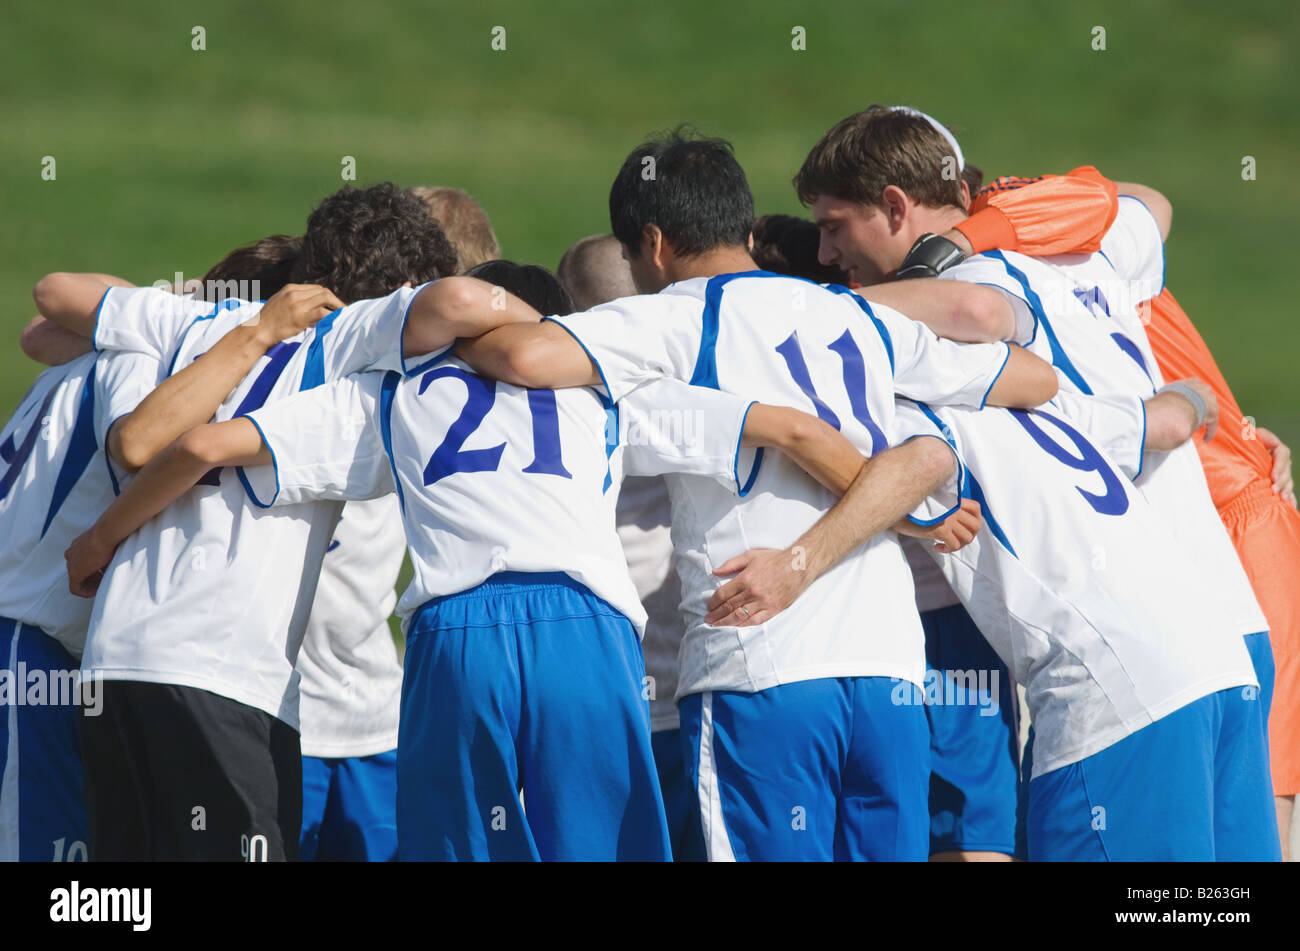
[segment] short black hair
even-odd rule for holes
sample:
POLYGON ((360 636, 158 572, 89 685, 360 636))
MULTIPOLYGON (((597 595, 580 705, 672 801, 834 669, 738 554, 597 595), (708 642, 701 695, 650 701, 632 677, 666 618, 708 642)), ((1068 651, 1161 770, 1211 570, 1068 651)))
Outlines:
POLYGON ((612 184, 609 198, 611 231, 633 253, 639 252, 645 225, 656 225, 677 254, 691 256, 721 247, 745 245, 754 216, 754 201, 743 170, 735 159, 731 144, 723 139, 698 137, 682 126, 663 137, 649 140, 630 152, 612 184))
POLYGON ((553 273, 540 265, 523 265, 507 260, 497 259, 480 264, 465 272, 467 276, 474 277, 503 288, 521 299, 543 315, 563 315, 573 312, 573 304, 568 294, 553 273))
POLYGON ((387 295, 409 281, 413 286, 458 273, 457 255, 423 201, 407 191, 387 182, 365 188, 346 186, 323 200, 309 216, 301 250, 292 270, 292 282, 321 284, 334 292, 345 303, 387 295))
POLYGON ((788 215, 774 214, 758 217, 753 224, 753 246, 751 254, 756 264, 762 269, 776 273, 803 278, 822 284, 845 284, 848 276, 837 267, 821 264, 818 258, 820 231, 812 221, 788 215))

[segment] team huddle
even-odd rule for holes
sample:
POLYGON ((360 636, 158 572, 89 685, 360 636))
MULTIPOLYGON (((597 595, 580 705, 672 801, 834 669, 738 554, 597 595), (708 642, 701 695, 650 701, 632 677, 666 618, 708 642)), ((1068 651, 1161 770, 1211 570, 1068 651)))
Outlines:
POLYGON ((1206 346, 1163 284, 1171 207, 1159 192, 1081 167, 1066 174, 983 183, 948 129, 914 108, 873 106, 836 124, 810 150, 793 182, 814 220, 756 215, 748 183, 727 142, 674 131, 633 149, 609 189, 610 233, 578 240, 552 271, 503 259, 485 212, 455 188, 344 187, 313 210, 301 236, 273 235, 231 252, 195 285, 137 287, 113 275, 57 272, 39 280, 23 351, 46 365, 0 436, 0 860, 1281 860, 1300 777, 1300 530, 1287 447, 1242 415, 1206 346), (395 604, 406 639, 400 661, 386 624, 395 604), (405 554, 414 572, 399 601, 394 591, 405 554))

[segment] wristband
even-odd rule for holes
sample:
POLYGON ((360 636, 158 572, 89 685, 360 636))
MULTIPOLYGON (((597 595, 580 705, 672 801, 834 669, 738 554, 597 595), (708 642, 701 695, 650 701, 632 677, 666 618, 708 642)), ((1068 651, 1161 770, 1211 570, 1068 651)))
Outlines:
POLYGON ((1204 423, 1208 414, 1208 406, 1203 397, 1191 386, 1181 381, 1177 381, 1164 385, 1157 393, 1171 392, 1180 395, 1191 403, 1197 415, 1196 421, 1193 427, 1193 432, 1199 429, 1204 423))

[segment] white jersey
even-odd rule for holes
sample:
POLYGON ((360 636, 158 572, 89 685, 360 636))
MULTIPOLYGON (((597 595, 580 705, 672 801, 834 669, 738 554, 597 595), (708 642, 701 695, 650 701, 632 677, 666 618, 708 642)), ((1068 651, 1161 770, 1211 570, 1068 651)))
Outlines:
POLYGON ((1197 699, 1224 688, 1258 684, 1243 638, 1224 636, 1225 614, 1206 601, 1195 567, 1195 554, 1170 545, 1163 517, 1129 481, 1141 464, 1146 413, 1137 397, 1085 397, 1063 392, 1052 402, 1031 412, 992 409, 976 412, 900 402, 899 413, 950 438, 963 464, 959 477, 932 503, 946 509, 958 492, 981 503, 983 524, 973 543, 950 555, 931 553, 977 625, 1025 691, 1035 731, 1033 766, 1034 777, 1083 759, 1197 699))
MULTIPOLYGON (((207 690, 264 711, 298 728, 298 679, 294 666, 308 619, 323 558, 339 516, 340 503, 309 503, 270 512, 248 504, 241 483, 247 474, 228 469, 211 472, 197 486, 123 542, 104 576, 92 616, 82 669, 103 678, 166 683, 207 690)), ((415 290, 406 290, 335 313, 306 332, 272 347, 217 410, 216 421, 246 415, 254 408, 340 376, 383 355, 400 354, 401 317, 415 290)), ((153 356, 170 372, 188 365, 229 330, 258 313, 261 304, 229 300, 216 306, 151 288, 112 288, 100 306, 94 341, 98 348, 128 350, 153 356)))
POLYGON ((616 510, 617 530, 632 580, 647 616, 643 649, 649 692, 651 732, 678 729, 680 721, 675 699, 678 677, 678 653, 685 632, 680 608, 681 592, 671 536, 671 505, 668 487, 663 477, 629 477, 624 480, 616 510))
POLYGON ((648 386, 616 408, 592 389, 528 390, 474 375, 461 361, 447 360, 406 380, 397 373, 367 373, 252 413, 275 460, 274 473, 248 484, 256 499, 289 503, 310 498, 349 498, 379 491, 395 480, 415 576, 397 605, 405 630, 413 613, 431 599, 471 589, 498 572, 564 572, 626 616, 642 634, 645 618, 615 531, 615 505, 624 467, 646 475, 667 467, 698 473, 734 486, 739 441, 750 402, 666 381, 648 386), (653 425, 651 411, 702 413, 688 439, 653 425), (377 472, 370 460, 382 456, 392 471, 377 472), (619 418, 635 414, 645 422, 631 428, 619 418), (631 410, 644 397, 644 413, 631 410))
POLYGON ((40 374, 0 434, 0 584, 0 616, 41 628, 75 656, 82 652, 93 601, 70 594, 64 552, 75 538, 91 527, 112 501, 121 472, 115 472, 103 447, 113 421, 130 412, 157 382, 158 362, 136 354, 86 355, 40 374))
POLYGON ((322 562, 320 577, 296 667, 300 677, 301 746, 304 757, 365 757, 397 748, 402 670, 388 623, 396 602, 395 584, 405 550, 405 541, 397 497, 392 494, 374 500, 348 502, 322 562))
MULTIPOLYGON (((1055 365, 1063 388, 1078 393, 1127 393, 1149 398, 1163 382, 1142 322, 1143 303, 1163 290, 1163 246, 1156 223, 1141 201, 1121 196, 1117 217, 1096 254, 1033 258, 1011 252, 995 252, 974 256, 944 272, 943 277, 997 286, 1010 297, 1017 313, 1017 341, 1055 365)), ((1198 454, 1189 441, 1169 453, 1149 453, 1135 481, 1183 550, 1199 553, 1195 569, 1231 618, 1224 633, 1246 636, 1269 628, 1233 544, 1212 502, 1198 454)))
MULTIPOLYGON (((981 405, 1009 356, 1006 344, 971 346, 940 340, 925 327, 885 307, 872 308, 851 292, 761 271, 679 281, 658 294, 619 299, 584 313, 555 318, 588 349, 614 399, 647 378, 667 376, 818 414, 867 455, 885 449, 894 435, 894 390, 923 398, 981 405)), ((911 576, 895 535, 885 532, 871 539, 819 579, 790 607, 764 624, 742 628, 704 625, 707 599, 722 582, 711 572, 725 561, 754 547, 785 548, 832 506, 835 497, 782 455, 772 453, 751 469, 741 498, 696 475, 668 475, 686 634, 680 654, 678 697, 708 690, 756 691, 804 679, 853 676, 900 677, 921 685, 924 673, 923 635, 913 599, 911 576)))

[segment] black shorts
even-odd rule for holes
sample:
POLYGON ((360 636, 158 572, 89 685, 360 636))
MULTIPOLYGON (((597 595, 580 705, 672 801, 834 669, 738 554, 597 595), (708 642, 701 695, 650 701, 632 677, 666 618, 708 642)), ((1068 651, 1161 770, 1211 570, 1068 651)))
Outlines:
POLYGON ((282 861, 296 859, 301 823, 302 787, 299 733, 284 722, 258 709, 202 689, 166 684, 118 680, 101 680, 100 715, 79 717, 92 860, 171 860, 282 861))

